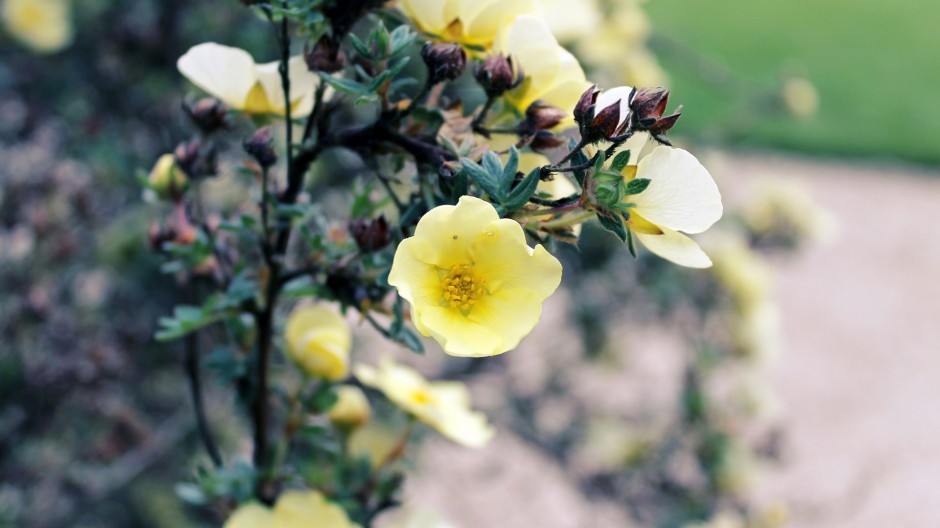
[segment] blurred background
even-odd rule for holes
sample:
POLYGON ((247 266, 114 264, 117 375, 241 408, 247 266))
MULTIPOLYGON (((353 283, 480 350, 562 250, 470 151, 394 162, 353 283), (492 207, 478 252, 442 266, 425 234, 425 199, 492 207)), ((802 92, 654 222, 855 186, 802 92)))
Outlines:
MULTIPOLYGON (((855 0, 752 2, 655 0, 564 3, 545 0, 546 18, 601 85, 668 86, 672 105, 685 105, 673 140, 694 150, 722 188, 727 213, 720 229, 700 241, 717 265, 708 272, 684 270, 648 257, 635 261, 605 233, 587 226, 579 250, 562 247, 567 289, 549 300, 542 322, 517 351, 482 363, 392 351, 431 375, 465 380, 501 432, 487 449, 471 452, 429 434, 414 459, 405 499, 440 513, 456 527, 784 526, 825 527, 940 527, 940 505, 932 498, 940 465, 940 409, 935 404, 940 363, 940 238, 930 224, 940 202, 940 106, 934 96, 940 81, 940 41, 933 36, 940 5, 926 0, 896 3, 855 0), (552 12, 579 14, 552 22, 552 12)), ((253 50, 258 61, 275 60, 275 43, 259 20, 233 0, 99 0, 30 2, 61 15, 58 28, 38 35, 12 16, 14 0, 0 0, 0 410, 0 526, 211 526, 211 517, 176 495, 206 458, 196 435, 180 348, 151 341, 157 319, 186 298, 172 275, 160 273, 161 259, 147 248, 148 227, 166 211, 142 200, 137 175, 188 135, 181 101, 196 90, 177 73, 175 60, 191 46, 209 40, 253 50)), ((209 353, 209 407, 222 445, 231 453, 245 452, 229 389, 214 374, 209 353)), ((367 354, 384 344, 366 327, 360 327, 357 348, 367 354)), ((342 171, 343 159, 335 159, 318 171, 342 171)), ((247 126, 230 132, 235 144, 251 132, 247 126)))

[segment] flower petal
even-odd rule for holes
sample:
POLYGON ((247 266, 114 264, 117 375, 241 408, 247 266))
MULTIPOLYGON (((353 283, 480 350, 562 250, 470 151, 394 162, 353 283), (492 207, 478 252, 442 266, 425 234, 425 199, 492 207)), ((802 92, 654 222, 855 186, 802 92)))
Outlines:
MULTIPOLYGON (((510 24, 498 38, 497 49, 506 55, 511 57, 515 64, 523 70, 526 79, 522 86, 510 92, 510 96, 530 102, 539 97, 528 93, 542 93, 551 85, 559 74, 561 57, 558 44, 548 27, 543 21, 533 16, 520 15, 510 24)), ((527 104, 519 104, 523 110, 527 104)))
POLYGON ((265 526, 272 526, 274 521, 274 516, 272 511, 268 508, 256 502, 251 502, 238 507, 225 523, 223 528, 255 528, 265 526))
MULTIPOLYGON (((303 117, 309 114, 312 110, 314 99, 314 93, 319 77, 307 67, 305 60, 302 56, 294 56, 288 62, 288 74, 290 81, 290 94, 292 109, 292 118, 303 117)), ((279 61, 274 61, 256 66, 257 77, 263 89, 269 103, 271 112, 280 115, 286 115, 286 109, 281 78, 279 70, 279 61)))
POLYGON ((486 287, 490 294, 498 294, 503 289, 530 291, 540 302, 553 293, 560 283, 562 272, 561 263, 540 245, 532 249, 527 246, 523 230, 514 220, 504 219, 493 223, 476 239, 472 249, 475 270, 478 275, 486 278, 486 287))
POLYGON ((465 357, 486 357, 500 354, 512 348, 507 347, 503 337, 490 328, 470 320, 459 311, 448 307, 434 306, 419 307, 415 306, 415 318, 420 320, 427 334, 439 342, 446 353, 454 356, 465 357))
POLYGON ((486 226, 499 220, 499 215, 491 204, 481 199, 469 196, 462 196, 456 206, 443 206, 435 207, 420 219, 415 229, 414 238, 422 239, 433 245, 436 253, 434 263, 443 268, 448 268, 452 265, 466 263, 469 258, 469 247, 486 226))
POLYGON ((660 226, 663 234, 645 234, 633 231, 634 236, 651 252, 665 259, 682 266, 693 268, 708 268, 713 264, 709 258, 692 239, 674 230, 660 226))
POLYGON ((723 211, 720 194, 714 181, 706 169, 689 153, 682 149, 660 146, 641 160, 637 168, 637 177, 651 179, 650 183, 646 190, 639 194, 631 196, 627 199, 636 204, 636 210, 642 217, 659 226, 690 233, 699 233, 705 231, 721 217, 723 211))
POLYGON ((315 525, 319 528, 352 528, 356 526, 349 519, 346 513, 339 505, 330 502, 320 493, 316 491, 304 491, 289 490, 281 494, 274 507, 274 523, 267 525, 257 525, 258 527, 269 526, 276 528, 301 528, 315 525))
POLYGON ((491 46, 500 30, 510 24, 515 17, 522 14, 532 14, 535 10, 534 0, 463 0, 460 7, 460 17, 463 22, 466 39, 466 43, 487 46, 491 46))
POLYGON ((611 89, 602 91, 598 96, 595 103, 596 109, 596 113, 600 113, 600 111, 614 104, 619 102, 620 113, 619 123, 622 123, 629 117, 631 97, 635 88, 628 86, 621 86, 611 89))
POLYGON ((254 61, 249 53, 241 49, 210 42, 191 47, 176 63, 181 74, 198 87, 235 109, 242 109, 251 90, 257 80, 254 61))
POLYGON ((438 0, 402 0, 399 5, 408 17, 411 18, 419 30, 426 32, 440 35, 449 21, 445 21, 444 12, 445 2, 438 0))

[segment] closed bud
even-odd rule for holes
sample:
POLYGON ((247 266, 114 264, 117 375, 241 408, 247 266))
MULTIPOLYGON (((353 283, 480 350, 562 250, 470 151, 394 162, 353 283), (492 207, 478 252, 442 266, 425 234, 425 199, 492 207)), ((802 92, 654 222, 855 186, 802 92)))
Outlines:
POLYGON ((392 238, 389 224, 384 215, 381 215, 374 219, 359 218, 350 222, 349 229, 359 248, 364 252, 372 252, 380 250, 389 244, 392 238))
POLYGON ((574 115, 583 139, 588 142, 592 143, 602 140, 612 140, 625 133, 630 124, 630 106, 636 92, 632 87, 624 86, 602 91, 592 86, 582 96, 575 108, 574 115))
POLYGON ((643 88, 635 96, 631 104, 634 113, 633 118, 636 129, 648 131, 655 135, 663 134, 674 126, 681 114, 681 106, 672 115, 664 117, 670 93, 662 87, 656 88, 643 88))
POLYGON ((422 49, 421 55, 428 68, 429 74, 429 84, 435 84, 447 80, 453 80, 459 77, 465 69, 466 63, 466 53, 459 45, 451 43, 433 43, 427 42, 422 49))
POLYGON ((275 164, 277 160, 277 155, 274 149, 273 144, 272 130, 271 126, 265 126, 257 130, 250 139, 244 141, 243 146, 244 150, 256 160, 263 168, 267 168, 275 164))
POLYGON ((338 44, 331 38, 327 36, 323 36, 314 46, 313 48, 305 51, 304 57, 310 71, 321 71, 327 73, 333 73, 343 69, 346 64, 346 56, 339 48, 338 44))
POLYGON ((489 97, 496 97, 516 87, 523 81, 525 75, 520 71, 514 71, 511 57, 508 58, 501 54, 497 54, 489 57, 476 65, 474 69, 474 77, 484 90, 489 97))
POLYGON ((187 174, 195 178, 203 176, 211 176, 217 174, 217 151, 213 146, 205 147, 199 139, 193 139, 187 142, 180 143, 174 151, 174 157, 179 167, 187 174))
POLYGON ((193 102, 189 99, 183 103, 183 109, 192 122, 202 131, 207 134, 226 128, 228 128, 227 115, 227 108, 222 102, 215 98, 207 97, 193 102))
POLYGON ((541 100, 535 100, 526 110, 523 126, 529 130, 534 131, 551 129, 558 125, 567 116, 566 112, 541 100))
POLYGON ((371 415, 371 407, 365 394, 359 387, 352 385, 340 385, 338 389, 338 399, 328 413, 328 417, 331 423, 339 429, 348 432, 366 423, 371 415))
POLYGON ((326 305, 319 304, 296 308, 290 313, 284 330, 288 356, 307 376, 334 381, 341 380, 348 375, 349 357, 351 346, 351 332, 344 319, 326 305))
POLYGON ((549 151, 566 144, 567 140, 547 130, 538 130, 531 139, 529 145, 532 150, 539 152, 549 151))
POLYGON ((187 174, 180 168, 175 159, 173 154, 164 154, 158 160, 147 178, 147 185, 160 199, 178 201, 182 196, 188 182, 187 174))

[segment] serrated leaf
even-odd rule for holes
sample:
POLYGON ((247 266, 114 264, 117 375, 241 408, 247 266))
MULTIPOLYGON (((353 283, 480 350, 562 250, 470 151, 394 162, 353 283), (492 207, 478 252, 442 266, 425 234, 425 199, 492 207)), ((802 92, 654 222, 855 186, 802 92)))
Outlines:
MULTIPOLYGON (((501 174, 501 186, 502 194, 506 195, 512 187, 518 168, 519 155, 514 145, 510 150, 509 158, 501 174)), ((514 210, 510 206, 509 210, 514 210)))
POLYGON ((614 157, 611 163, 611 169, 619 173, 625 167, 628 165, 631 157, 631 152, 628 150, 619 153, 614 157))
POLYGON ((461 164, 468 176, 483 189, 484 192, 496 200, 500 202, 501 194, 500 183, 498 179, 499 172, 492 174, 483 167, 468 158, 461 158, 461 164))
POLYGON ((615 218, 611 218, 599 213, 598 212, 597 217, 602 227, 607 230, 613 233, 623 241, 626 241, 628 236, 628 231, 619 217, 615 218))
POLYGON ((535 192, 539 182, 540 168, 535 168, 516 185, 509 194, 503 204, 508 212, 514 211, 520 209, 527 203, 529 199, 535 192))
POLYGON ((640 193, 644 191, 649 185, 651 180, 646 178, 634 178, 627 183, 625 191, 626 195, 635 195, 640 193))

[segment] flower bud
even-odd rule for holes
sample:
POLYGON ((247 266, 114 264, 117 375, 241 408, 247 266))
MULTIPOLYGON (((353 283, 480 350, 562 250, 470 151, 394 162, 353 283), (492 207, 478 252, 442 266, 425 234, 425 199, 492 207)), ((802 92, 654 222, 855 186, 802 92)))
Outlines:
POLYGON ((288 355, 295 364, 309 376, 335 381, 345 378, 348 374, 348 365, 351 346, 351 332, 344 319, 324 305, 312 305, 294 309, 288 318, 285 333, 288 355))
POLYGON ((391 233, 389 225, 384 215, 380 216, 372 220, 364 218, 359 218, 349 223, 349 229, 359 248, 364 252, 373 252, 381 249, 388 245, 391 241, 391 233))
POLYGON ((474 69, 474 77, 484 90, 489 97, 496 97, 516 87, 523 81, 524 77, 522 71, 514 72, 512 59, 508 58, 501 54, 497 54, 489 57, 476 65, 474 69))
POLYGON ((368 421, 371 415, 371 409, 367 398, 363 391, 358 387, 353 385, 342 385, 338 387, 338 398, 336 402, 329 412, 328 417, 331 423, 339 429, 347 432, 356 428, 362 425, 368 421))
POLYGON ((203 176, 212 176, 217 174, 217 150, 213 147, 204 148, 202 142, 198 139, 193 139, 187 142, 180 143, 174 151, 174 157, 179 167, 187 174, 195 178, 203 176))
POLYGON ((529 144, 530 148, 537 152, 551 151, 567 143, 566 139, 547 130, 538 130, 531 138, 529 144))
POLYGON ((222 102, 214 98, 206 97, 193 102, 189 99, 183 103, 183 109, 192 122, 202 131, 207 134, 229 127, 226 119, 227 113, 227 108, 222 102))
POLYGON ((322 36, 312 49, 306 50, 304 56, 306 63, 311 71, 321 71, 327 73, 333 73, 343 69, 346 64, 346 56, 339 48, 338 44, 331 38, 327 36, 322 36))
POLYGON ((179 200, 184 192, 188 182, 186 174, 178 165, 173 154, 164 154, 158 160, 149 175, 147 181, 147 186, 156 193, 159 198, 165 200, 179 200))
POLYGON ((459 77, 465 69, 466 63, 466 53, 459 45, 451 43, 435 43, 427 42, 422 49, 421 55, 429 70, 429 84, 435 84, 447 80, 453 80, 459 77))
POLYGON ((583 139, 591 143, 603 140, 612 140, 624 133, 630 124, 630 105, 636 92, 633 87, 623 86, 604 91, 597 90, 596 86, 592 86, 583 93, 574 110, 574 116, 580 130, 583 139))
POLYGON ((671 115, 663 118, 668 102, 669 92, 659 86, 658 88, 644 88, 637 92, 631 104, 634 114, 633 118, 636 129, 648 131, 654 135, 664 134, 674 126, 681 114, 681 107, 671 115))
POLYGON ((244 150, 256 160, 263 168, 267 168, 275 164, 277 160, 277 155, 273 147, 272 129, 270 125, 257 129, 250 139, 244 141, 243 146, 244 150))
POLYGON ((530 130, 534 131, 551 129, 558 125, 567 116, 566 112, 541 100, 537 100, 526 108, 524 126, 530 130))

